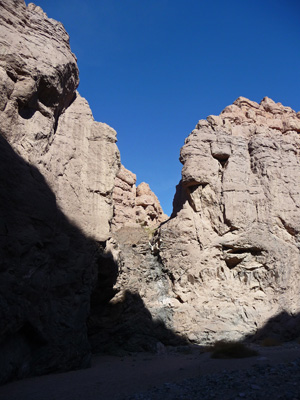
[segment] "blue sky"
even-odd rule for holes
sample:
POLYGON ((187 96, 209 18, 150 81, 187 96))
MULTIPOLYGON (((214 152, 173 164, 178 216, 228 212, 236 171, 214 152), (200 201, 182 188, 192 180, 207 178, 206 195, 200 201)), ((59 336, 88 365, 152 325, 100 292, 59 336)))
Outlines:
POLYGON ((258 102, 265 96, 300 111, 300 0, 132 0, 50 0, 36 0, 36 4, 42 7, 48 16, 62 22, 70 36, 71 47, 78 59, 80 74, 79 93, 88 100, 96 120, 110 124, 118 133, 118 142, 122 163, 137 175, 137 183, 146 181, 158 197, 165 212, 170 215, 176 185, 181 177, 181 165, 178 160, 179 152, 184 140, 199 120, 211 114, 218 114, 238 97, 243 96, 258 102))

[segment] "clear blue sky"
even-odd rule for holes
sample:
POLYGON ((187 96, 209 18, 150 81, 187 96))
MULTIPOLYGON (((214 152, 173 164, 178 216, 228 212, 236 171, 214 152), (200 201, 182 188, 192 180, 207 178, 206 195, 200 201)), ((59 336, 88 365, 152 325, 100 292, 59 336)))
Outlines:
POLYGON ((146 181, 158 197, 166 213, 171 214, 175 186, 181 177, 181 165, 178 160, 180 150, 185 138, 199 120, 211 114, 218 114, 238 97, 243 96, 258 102, 266 96, 300 111, 300 0, 89 0, 36 0, 36 4, 41 6, 48 16, 62 22, 70 36, 72 51, 77 55, 80 74, 79 93, 88 100, 96 120, 110 124, 118 133, 118 142, 122 163, 137 175, 137 182, 146 181))

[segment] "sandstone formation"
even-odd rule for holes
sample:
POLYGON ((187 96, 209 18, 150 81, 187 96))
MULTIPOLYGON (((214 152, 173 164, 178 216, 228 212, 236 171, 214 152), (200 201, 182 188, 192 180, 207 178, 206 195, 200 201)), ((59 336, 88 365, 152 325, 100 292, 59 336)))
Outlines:
POLYGON ((68 35, 60 23, 48 18, 41 8, 29 3, 27 8, 23 0, 1 0, 0 5, 0 80, 1 186, 0 251, 1 257, 0 324, 0 382, 15 378, 57 370, 63 370, 87 366, 90 358, 90 347, 87 336, 86 321, 90 307, 90 295, 96 283, 97 269, 102 269, 99 244, 107 240, 110 235, 110 221, 113 215, 112 193, 115 177, 120 165, 115 131, 106 125, 94 121, 88 103, 75 91, 79 81, 75 55, 71 54, 68 35))
POLYGON ((121 167, 115 179, 115 186, 113 191, 114 213, 114 217, 112 221, 112 230, 115 231, 125 226, 129 226, 136 227, 140 226, 149 227, 158 227, 158 225, 168 219, 168 216, 164 214, 156 195, 152 192, 148 184, 143 182, 136 187, 136 175, 122 166, 121 167))
POLYGON ((174 212, 171 219, 162 225, 156 239, 159 243, 159 257, 170 280, 169 297, 164 300, 166 306, 171 307, 174 315, 172 325, 177 333, 184 335, 194 342, 203 343, 221 339, 240 339, 255 333, 278 314, 276 331, 271 333, 287 338, 300 334, 296 317, 300 310, 299 256, 300 240, 300 191, 299 187, 300 175, 299 153, 300 149, 300 114, 266 97, 258 104, 240 96, 232 105, 225 108, 219 116, 210 116, 200 121, 186 140, 180 154, 182 165, 182 180, 178 186, 174 201, 174 212), (280 315, 285 315, 285 320, 280 321, 280 315))

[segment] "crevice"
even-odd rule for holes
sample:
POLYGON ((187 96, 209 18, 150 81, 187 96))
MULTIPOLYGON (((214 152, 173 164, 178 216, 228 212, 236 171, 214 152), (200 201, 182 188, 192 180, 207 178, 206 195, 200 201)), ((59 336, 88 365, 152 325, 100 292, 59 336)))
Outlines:
MULTIPOLYGON (((170 280, 172 284, 173 287, 175 283, 175 278, 173 274, 173 273, 168 270, 164 268, 162 268, 162 272, 167 275, 170 280)), ((158 258, 158 262, 160 262, 162 264, 160 257, 158 258)))
POLYGON ((297 233, 295 229, 288 224, 287 223, 283 218, 279 217, 278 217, 284 228, 291 236, 295 237, 297 233))
POLYGON ((222 168, 226 168, 226 167, 228 163, 229 156, 228 154, 220 153, 214 153, 216 154, 212 154, 213 158, 215 158, 220 164, 222 168))
POLYGON ((229 258, 225 259, 225 262, 228 268, 231 269, 235 268, 237 265, 241 263, 242 259, 238 257, 232 257, 234 258, 229 258))
POLYGON ((34 115, 36 111, 37 110, 29 107, 24 106, 26 107, 19 108, 19 114, 22 118, 27 120, 32 118, 34 115))
POLYGON ((248 253, 254 256, 257 256, 262 254, 262 250, 260 248, 254 247, 244 248, 240 247, 236 247, 233 245, 222 245, 222 249, 228 254, 241 254, 248 253))
POLYGON ((178 295, 176 295, 176 298, 182 305, 184 302, 180 296, 178 295))
POLYGON ((209 184, 207 183, 194 183, 186 186, 186 189, 190 206, 192 207, 195 212, 200 212, 201 210, 201 197, 203 189, 209 184))

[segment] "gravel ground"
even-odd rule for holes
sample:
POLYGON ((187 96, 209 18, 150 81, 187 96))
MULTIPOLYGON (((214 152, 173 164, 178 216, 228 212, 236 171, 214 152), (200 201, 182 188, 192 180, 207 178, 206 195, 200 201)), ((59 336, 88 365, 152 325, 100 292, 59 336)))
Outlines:
POLYGON ((241 359, 212 359, 210 354, 199 348, 166 348, 163 354, 138 353, 122 356, 94 356, 92 366, 88 369, 30 378, 9 383, 0 387, 0 400, 179 400, 210 399, 214 400, 269 399, 277 399, 300 400, 300 345, 296 343, 287 343, 280 346, 270 348, 260 347, 255 348, 259 354, 253 357, 241 359))
POLYGON ((186 379, 178 383, 166 383, 145 392, 122 398, 122 400, 200 400, 209 399, 213 400, 220 399, 224 400, 261 399, 295 400, 300 398, 300 357, 291 362, 281 363, 274 366, 269 364, 263 365, 257 364, 246 370, 226 371, 200 376, 198 378, 186 379))

